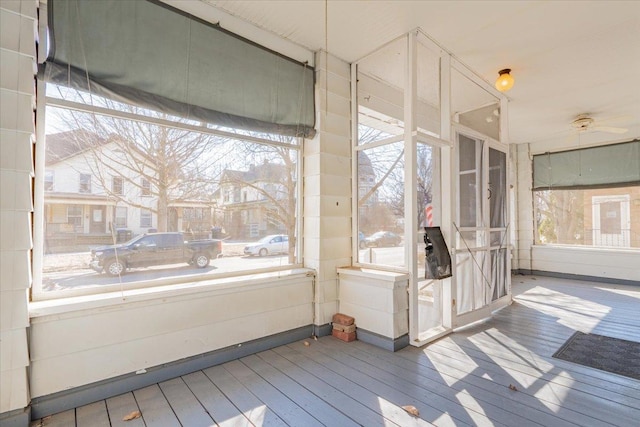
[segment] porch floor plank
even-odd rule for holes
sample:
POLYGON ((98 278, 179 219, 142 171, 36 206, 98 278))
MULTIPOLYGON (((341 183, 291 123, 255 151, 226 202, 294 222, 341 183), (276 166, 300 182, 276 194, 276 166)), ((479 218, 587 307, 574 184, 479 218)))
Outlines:
POLYGON ((470 325, 421 348, 408 347, 394 353, 359 341, 345 343, 329 336, 317 340, 310 339, 282 346, 38 420, 34 420, 30 426, 179 426, 218 425, 223 427, 240 426, 413 426, 436 425, 519 426, 635 426, 640 418, 640 381, 551 357, 576 330, 640 342, 639 287, 575 281, 534 276, 513 276, 514 303, 498 312, 490 319, 470 325), (121 419, 134 410, 141 410, 142 418, 126 422, 121 419), (401 408, 411 404, 420 410, 420 417, 414 417, 401 408))
POLYGON ((255 354, 241 359, 243 363, 267 381, 274 387, 279 390, 307 412, 322 425, 326 425, 346 427, 356 427, 360 424, 358 424, 312 393, 299 384, 280 372, 255 354))
POLYGON ((225 368, 226 364, 205 369, 204 373, 241 412, 256 426, 283 426, 287 425, 276 413, 255 396, 251 390, 247 388, 241 383, 225 368))
POLYGON ((212 383, 202 371, 199 371, 183 376, 183 380, 215 421, 221 427, 245 427, 253 425, 243 413, 229 401, 225 395, 212 383))
POLYGON ((136 418, 126 421, 123 419, 127 416, 135 412, 140 410, 134 397, 133 393, 129 392, 121 395, 115 396, 106 400, 107 408, 109 415, 111 426, 116 427, 144 427, 145 425, 142 418, 136 418))
POLYGON ((161 390, 159 385, 155 384, 135 391, 133 393, 138 404, 146 426, 149 427, 167 427, 180 426, 178 419, 172 409, 161 390))
POLYGON ((176 378, 159 384, 161 389, 179 420, 181 425, 193 427, 207 427, 215 425, 212 418, 187 386, 182 378, 176 378))
POLYGON ((80 407, 76 409, 76 427, 110 427, 110 422, 105 401, 99 401, 80 407))

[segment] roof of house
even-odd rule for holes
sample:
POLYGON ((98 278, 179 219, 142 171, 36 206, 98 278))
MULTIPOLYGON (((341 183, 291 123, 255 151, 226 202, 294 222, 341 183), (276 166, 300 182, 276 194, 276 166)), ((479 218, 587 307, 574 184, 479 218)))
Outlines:
POLYGON ((76 129, 68 131, 52 134, 46 136, 45 151, 45 165, 50 165, 55 164, 61 161, 74 156, 91 148, 103 145, 109 142, 109 139, 100 137, 94 133, 81 129, 76 129))
POLYGON ((251 165, 249 171, 242 171, 227 169, 224 170, 221 177, 221 182, 245 182, 249 183, 262 182, 281 182, 284 180, 288 173, 286 165, 275 163, 266 162, 259 165, 251 165))

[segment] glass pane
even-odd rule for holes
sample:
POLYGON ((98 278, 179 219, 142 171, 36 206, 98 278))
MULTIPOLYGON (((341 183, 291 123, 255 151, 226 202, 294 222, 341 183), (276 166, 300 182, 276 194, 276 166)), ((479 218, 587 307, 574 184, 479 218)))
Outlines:
POLYGON ((461 173, 464 172, 475 171, 478 167, 477 163, 478 159, 476 145, 477 143, 475 139, 466 136, 458 133, 458 137, 459 145, 458 143, 459 155, 459 170, 461 173))
POLYGON ((491 272, 491 289, 492 301, 499 299, 507 294, 506 284, 507 276, 507 249, 491 250, 490 252, 491 272))
POLYGON ((441 225, 440 207, 441 205, 440 190, 440 178, 439 155, 438 149, 425 144, 417 144, 417 196, 418 208, 417 213, 419 230, 426 226, 437 226, 441 225))
MULTIPOLYGON (((197 279, 209 277, 214 274, 289 265, 296 262, 295 254, 298 150, 238 139, 223 138, 210 134, 52 107, 47 107, 45 165, 55 183, 44 196, 44 242, 43 287, 45 291, 139 282, 161 277, 193 276, 197 279), (161 251, 143 245, 135 240, 154 232, 162 233, 160 242, 174 241, 161 251), (283 236, 277 244, 271 244, 271 236, 283 236)), ((147 115, 163 119, 164 114, 147 111, 147 115)))
POLYGON ((404 156, 403 143, 394 143, 358 152, 358 203, 359 245, 360 249, 358 257, 359 262, 397 266, 405 266, 403 242, 404 218, 404 156))
POLYGON ((500 113, 499 100, 494 96, 467 78, 457 70, 453 69, 451 76, 451 96, 452 120, 474 130, 490 137, 499 141, 500 119, 500 113))
POLYGON ((460 209, 460 227, 473 227, 477 226, 477 195, 478 189, 476 183, 476 173, 460 174, 460 189, 459 193, 460 209))
POLYGON ((495 228, 504 227, 506 219, 506 153, 490 148, 489 151, 489 192, 490 218, 490 227, 495 228))
POLYGON ((406 52, 406 38, 401 38, 386 45, 358 63, 358 120, 360 124, 358 144, 365 144, 394 136, 402 136, 404 129, 404 95, 406 52))
POLYGON ((537 230, 536 243, 541 244, 549 243, 618 248, 640 248, 640 212, 637 208, 640 204, 640 186, 629 186, 629 187, 576 190, 550 190, 534 192, 534 201, 536 208, 537 230))
POLYGON ((421 43, 417 43, 417 50, 417 126, 419 131, 438 137, 440 136, 440 59, 439 52, 433 50, 421 43))

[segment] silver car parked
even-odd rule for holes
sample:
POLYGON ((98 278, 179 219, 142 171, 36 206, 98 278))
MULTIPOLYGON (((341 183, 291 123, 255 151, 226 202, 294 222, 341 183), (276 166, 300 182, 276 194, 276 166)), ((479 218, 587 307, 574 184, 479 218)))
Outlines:
POLYGON ((259 240, 258 242, 247 245, 244 249, 244 254, 250 256, 266 256, 272 254, 281 254, 288 253, 289 246, 288 237, 287 235, 268 235, 259 240))

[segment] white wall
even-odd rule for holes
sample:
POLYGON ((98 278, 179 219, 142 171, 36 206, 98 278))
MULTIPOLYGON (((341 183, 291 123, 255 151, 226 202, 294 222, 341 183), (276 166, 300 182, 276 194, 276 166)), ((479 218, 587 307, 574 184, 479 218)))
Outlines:
POLYGON ((316 61, 316 124, 317 134, 313 139, 304 141, 304 266, 317 270, 317 281, 315 299, 315 325, 326 325, 338 309, 337 278, 337 267, 351 266, 351 154, 350 131, 350 69, 348 64, 324 52, 319 52, 316 61))
POLYGON ((199 285, 187 291, 170 291, 151 294, 140 292, 124 299, 117 295, 99 302, 75 303, 60 307, 60 302, 52 301, 32 304, 31 347, 31 392, 33 397, 43 396, 197 355, 312 324, 313 279, 303 272, 285 277, 260 278, 238 283, 199 285))
POLYGON ((532 248, 532 269, 540 271, 616 279, 640 282, 640 252, 630 250, 604 250, 588 247, 568 247, 539 245, 532 248))
POLYGON ((31 281, 30 269, 32 192, 33 150, 32 138, 34 133, 34 108, 36 52, 36 25, 37 3, 33 1, 3 1, 0 6, 0 213, 0 414, 24 408, 29 404, 29 391, 27 381, 27 368, 29 364, 26 328, 30 325, 27 310, 27 296, 31 281))

